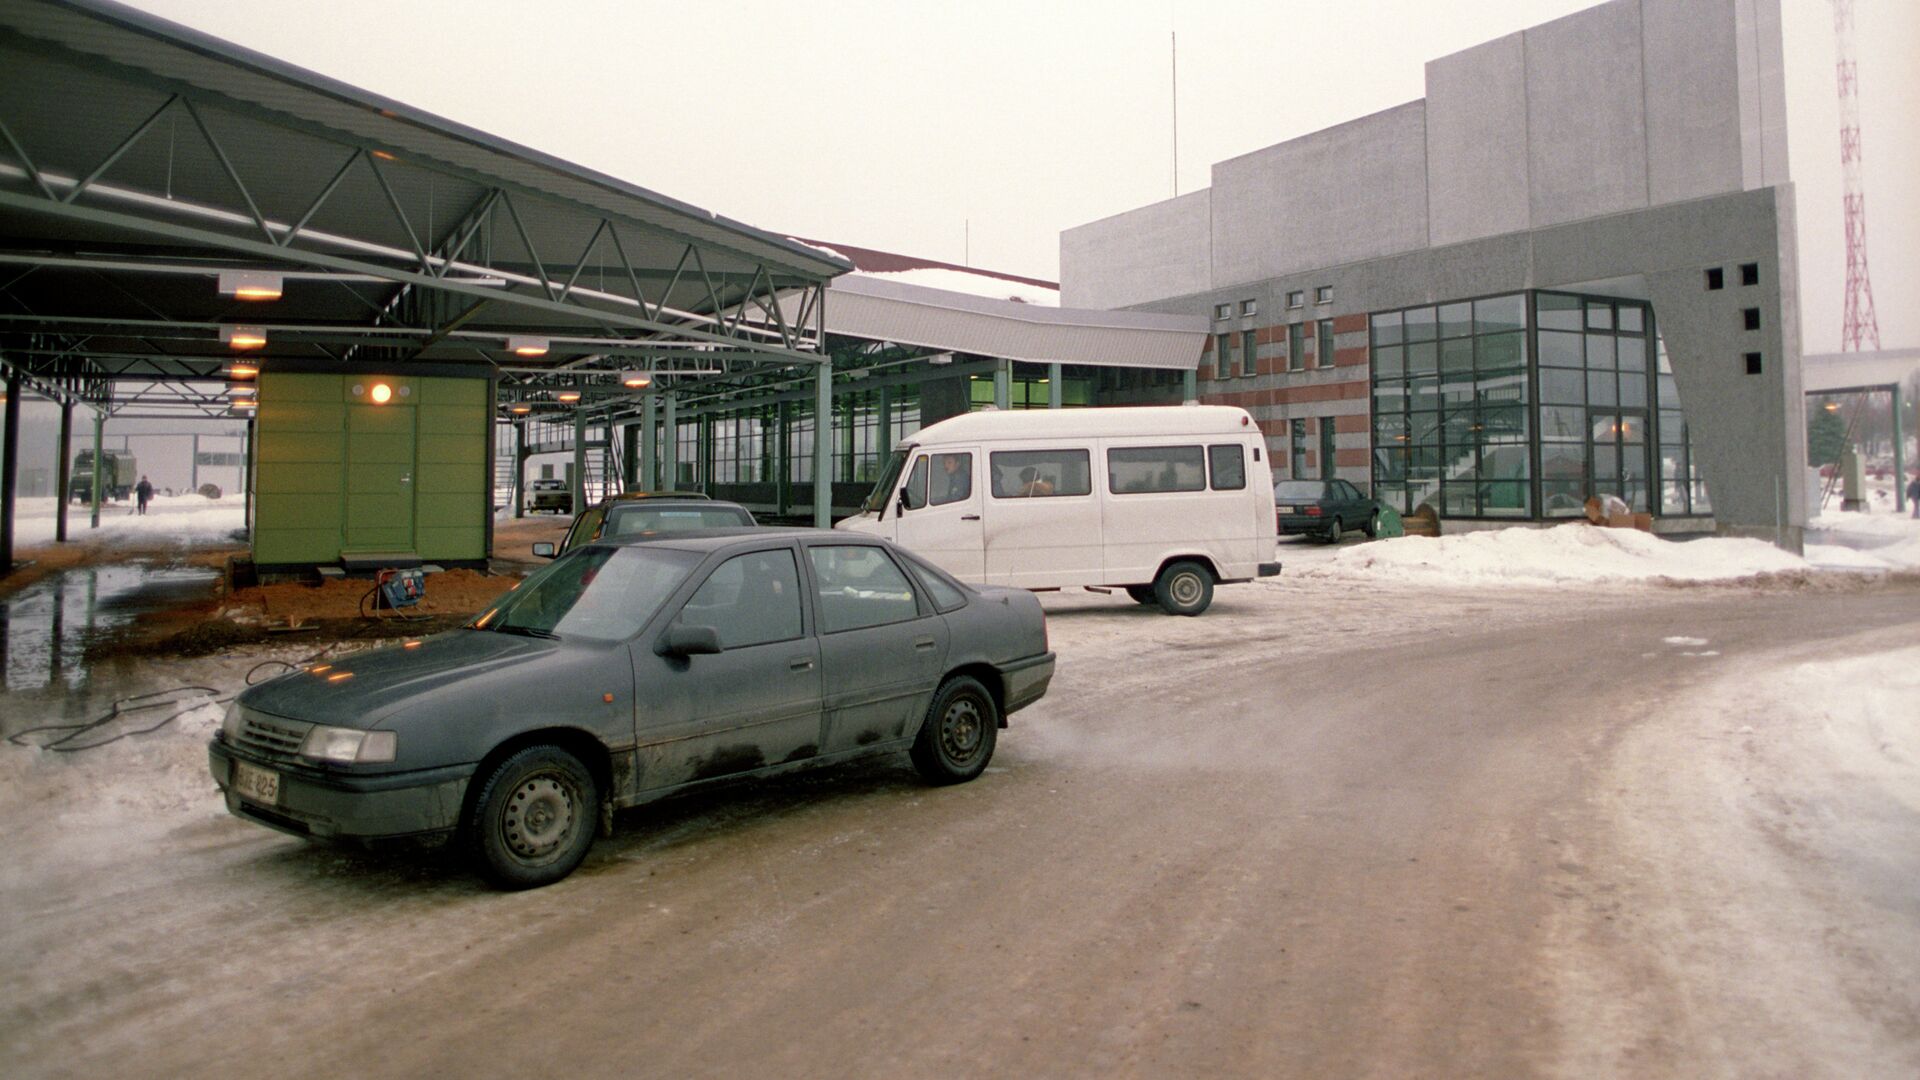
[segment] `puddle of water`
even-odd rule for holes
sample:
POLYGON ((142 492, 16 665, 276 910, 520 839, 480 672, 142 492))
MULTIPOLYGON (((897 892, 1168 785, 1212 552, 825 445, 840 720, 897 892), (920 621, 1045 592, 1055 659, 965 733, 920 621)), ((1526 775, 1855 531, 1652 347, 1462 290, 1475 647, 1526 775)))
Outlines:
POLYGON ((60 683, 70 689, 82 688, 91 676, 84 659, 86 647, 99 636, 123 626, 142 613, 189 602, 203 596, 218 574, 212 569, 135 563, 70 569, 50 576, 0 602, 0 688, 29 691, 60 683))

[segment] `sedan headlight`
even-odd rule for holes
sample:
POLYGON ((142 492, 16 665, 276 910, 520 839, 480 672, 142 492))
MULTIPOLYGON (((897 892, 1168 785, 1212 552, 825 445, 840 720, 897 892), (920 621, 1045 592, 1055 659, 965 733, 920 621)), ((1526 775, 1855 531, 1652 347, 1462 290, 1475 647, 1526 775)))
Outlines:
POLYGON ((242 709, 238 702, 229 702, 220 727, 223 740, 230 743, 238 742, 243 726, 243 718, 242 709))
POLYGON ((316 725, 308 734, 301 748, 300 755, 311 760, 349 764, 390 762, 395 761, 397 742, 395 733, 390 731, 370 731, 316 725))

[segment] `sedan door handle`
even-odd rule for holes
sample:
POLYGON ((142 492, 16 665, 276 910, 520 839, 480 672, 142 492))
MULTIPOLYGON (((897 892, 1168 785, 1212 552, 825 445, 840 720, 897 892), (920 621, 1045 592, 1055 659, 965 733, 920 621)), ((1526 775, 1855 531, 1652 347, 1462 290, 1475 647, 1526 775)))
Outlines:
POLYGON ((791 659, 789 665, 790 670, 795 671, 805 671, 814 668, 814 659, 806 657, 791 659))
POLYGON ((937 643, 935 638, 931 637, 926 637, 913 641, 913 648, 917 651, 927 651, 936 648, 937 643))
POLYGON ((979 514, 967 514, 961 516, 960 520, 965 521, 978 521, 982 519, 979 514))

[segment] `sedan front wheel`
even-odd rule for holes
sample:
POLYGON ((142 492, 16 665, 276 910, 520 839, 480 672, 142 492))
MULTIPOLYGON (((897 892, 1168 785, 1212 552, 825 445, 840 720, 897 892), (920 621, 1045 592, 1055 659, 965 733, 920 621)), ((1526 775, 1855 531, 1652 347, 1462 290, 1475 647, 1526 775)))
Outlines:
POLYGON ((600 797, 593 776, 577 758, 557 746, 539 745, 521 750, 500 763, 482 782, 467 829, 468 843, 483 876, 501 888, 516 890, 543 886, 563 879, 579 865, 592 843, 600 814, 600 797))

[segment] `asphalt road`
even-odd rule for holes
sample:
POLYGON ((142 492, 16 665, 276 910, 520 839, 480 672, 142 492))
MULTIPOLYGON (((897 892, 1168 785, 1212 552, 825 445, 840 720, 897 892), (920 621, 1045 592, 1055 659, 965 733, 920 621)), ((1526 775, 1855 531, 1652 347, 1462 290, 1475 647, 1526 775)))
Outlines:
MULTIPOLYGON (((1724 670, 1920 644, 1920 589, 1910 583, 1840 591, 1641 590, 1610 598, 1596 593, 1359 594, 1327 585, 1224 589, 1207 617, 1182 621, 1100 598, 1050 600, 1060 672, 1047 700, 1015 718, 988 775, 953 789, 923 788, 903 759, 701 796, 626 814, 572 880, 531 894, 494 895, 454 867, 314 849, 233 820, 201 819, 123 872, 57 877, 16 913, 9 959, 33 966, 33 978, 0 993, 0 1047, 10 1075, 491 1076, 1465 1076, 1746 1074, 1710 1012, 1649 1010, 1624 1032, 1580 1029, 1579 985, 1594 964, 1673 979, 1633 956, 1660 943, 1595 934, 1619 913, 1594 899, 1617 886, 1594 856, 1619 844, 1597 802, 1618 779, 1617 745, 1724 670), (1661 642, 1670 635, 1710 639, 1715 656, 1682 656, 1661 642)), ((1895 986, 1869 1008, 1892 1045, 1914 1048, 1913 989, 1895 986)), ((1649 904, 1719 903, 1671 886, 1649 904)), ((1832 965, 1873 964, 1837 948, 1832 965)), ((1883 930, 1911 944, 1913 925, 1883 930)))

